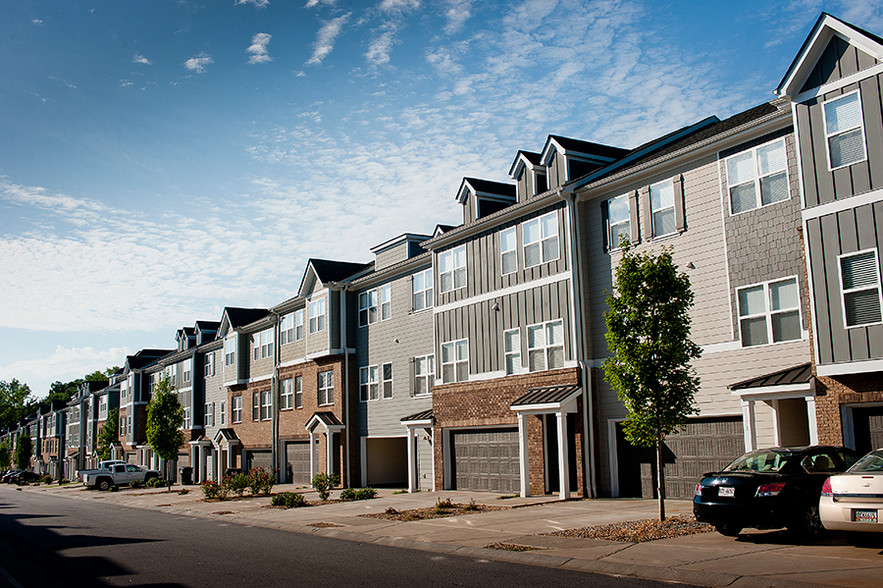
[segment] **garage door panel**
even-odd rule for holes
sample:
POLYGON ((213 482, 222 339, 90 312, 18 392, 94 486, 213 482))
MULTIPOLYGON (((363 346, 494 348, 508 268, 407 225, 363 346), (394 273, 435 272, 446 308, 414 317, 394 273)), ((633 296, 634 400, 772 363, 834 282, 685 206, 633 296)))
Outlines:
POLYGON ((302 485, 306 485, 310 483, 310 468, 309 441, 304 441, 300 442, 289 442, 286 447, 287 466, 290 483, 302 485))
POLYGON ((455 431, 452 435, 452 445, 455 485, 456 489, 501 492, 510 492, 517 491, 519 487, 519 462, 517 429, 497 429, 495 430, 477 430, 455 431))

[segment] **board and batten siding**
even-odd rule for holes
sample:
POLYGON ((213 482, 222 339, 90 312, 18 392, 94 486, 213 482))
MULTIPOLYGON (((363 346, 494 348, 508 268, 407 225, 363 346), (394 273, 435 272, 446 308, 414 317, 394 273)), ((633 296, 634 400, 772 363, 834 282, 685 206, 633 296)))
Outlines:
MULTIPOLYGON (((392 313, 390 319, 359 327, 357 319, 353 324, 356 331, 356 358, 355 387, 358 391, 359 377, 358 368, 375 365, 379 368, 385 363, 393 363, 393 399, 382 399, 382 386, 379 400, 359 402, 359 435, 384 437, 404 435, 406 430, 400 421, 402 417, 432 408, 432 399, 430 395, 417 397, 413 396, 412 358, 433 353, 432 307, 412 313, 412 282, 410 273, 396 277, 391 283, 391 295, 392 313)), ((360 291, 378 288, 384 284, 378 284, 360 291)), ((429 269, 427 264, 414 272, 429 269)))
POLYGON ((830 41, 800 91, 804 92, 825 84, 831 83, 858 72, 869 68, 880 63, 877 59, 853 46, 847 41, 835 35, 830 41))
POLYGON ((876 249, 878 253, 878 264, 883 252, 883 200, 838 212, 806 220, 806 236, 809 251, 808 270, 812 276, 818 356, 816 360, 819 365, 883 358, 883 325, 879 325, 845 328, 838 256, 868 249, 876 249))
POLYGON ((333 315, 331 301, 336 297, 329 290, 313 291, 307 303, 307 309, 305 313, 306 347, 307 355, 311 356, 320 354, 329 350, 330 344, 330 330, 336 326, 332 323, 333 315), (325 298, 325 329, 310 334, 310 326, 309 303, 321 298, 325 298))

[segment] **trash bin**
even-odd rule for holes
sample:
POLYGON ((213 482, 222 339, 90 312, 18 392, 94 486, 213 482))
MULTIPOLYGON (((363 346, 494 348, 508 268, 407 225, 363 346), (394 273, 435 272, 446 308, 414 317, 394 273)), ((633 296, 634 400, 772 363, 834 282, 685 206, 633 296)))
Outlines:
POLYGON ((192 485, 192 477, 193 467, 180 467, 179 471, 181 483, 183 485, 192 485))

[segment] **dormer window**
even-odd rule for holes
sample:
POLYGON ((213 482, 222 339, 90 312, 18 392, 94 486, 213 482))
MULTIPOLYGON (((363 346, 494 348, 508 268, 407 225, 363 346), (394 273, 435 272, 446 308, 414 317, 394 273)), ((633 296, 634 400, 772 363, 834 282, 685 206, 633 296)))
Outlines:
POLYGON ((548 189, 548 184, 547 177, 545 171, 536 171, 535 174, 535 193, 540 194, 546 192, 548 189))

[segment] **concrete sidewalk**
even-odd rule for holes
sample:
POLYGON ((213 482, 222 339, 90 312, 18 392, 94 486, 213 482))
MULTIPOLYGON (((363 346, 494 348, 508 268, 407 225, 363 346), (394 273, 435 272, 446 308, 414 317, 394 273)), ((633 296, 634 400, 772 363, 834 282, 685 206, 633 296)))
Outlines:
MULTIPOLYGON (((28 492, 45 492, 74 499, 103 501, 113 504, 207 518, 222 518, 226 521, 358 541, 467 556, 707 586, 880 586, 883 582, 883 553, 880 549, 851 547, 836 533, 804 545, 794 545, 784 532, 745 532, 738 538, 727 538, 713 532, 635 544, 621 542, 545 536, 545 532, 656 517, 657 502, 651 500, 611 499, 556 501, 549 497, 505 498, 489 493, 451 491, 394 495, 393 490, 379 490, 379 498, 367 501, 343 502, 287 510, 269 507, 270 498, 264 497, 206 503, 198 486, 188 486, 189 494, 178 494, 179 485, 171 492, 148 489, 100 492, 77 486, 35 486, 22 489, 28 492), (381 513, 390 507, 400 510, 433 506, 438 498, 458 503, 475 503, 512 508, 462 516, 404 522, 358 516, 367 513, 381 513), (498 542, 532 548, 527 551, 509 551, 484 547, 498 542)), ((669 515, 693 512, 690 501, 666 501, 669 515)), ((316 492, 281 484, 273 492, 296 491, 304 494, 309 502, 319 501, 316 492)))

